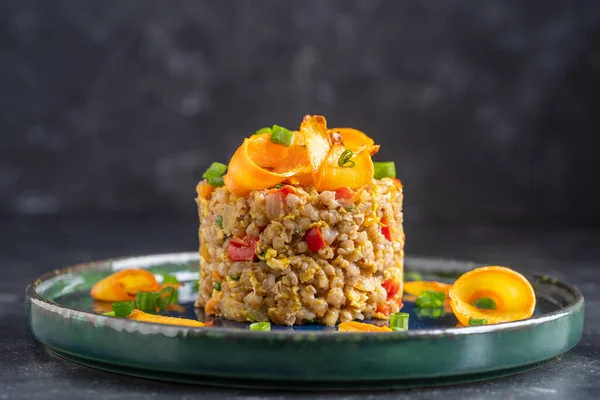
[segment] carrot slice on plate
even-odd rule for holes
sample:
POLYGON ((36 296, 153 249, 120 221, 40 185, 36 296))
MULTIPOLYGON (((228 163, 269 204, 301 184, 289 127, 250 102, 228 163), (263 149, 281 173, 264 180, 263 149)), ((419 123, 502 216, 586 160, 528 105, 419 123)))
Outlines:
POLYGON ((140 310, 136 309, 125 318, 131 320, 156 323, 160 324, 175 325, 193 327, 203 327, 213 325, 211 324, 206 324, 199 321, 189 319, 165 316, 146 313, 140 310))
POLYGON ((338 331, 343 332, 392 332, 391 328, 384 326, 379 327, 371 324, 363 323, 355 321, 351 321, 347 322, 343 322, 338 325, 338 331))
POLYGON ((404 283, 404 292, 418 297, 423 291, 432 291, 448 293, 450 289, 451 285, 446 283, 434 281, 409 281, 404 283))
POLYGON ((531 317, 535 309, 536 299, 533 288, 527 279, 519 273, 509 268, 498 266, 489 266, 471 270, 459 277, 451 287, 448 294, 452 310, 461 324, 469 327, 469 320, 485 320, 489 324, 493 324, 521 320, 531 317), (478 308, 477 303, 483 299, 491 306, 484 308, 478 308))
POLYGON ((161 286, 151 272, 141 269, 127 269, 115 273, 103 279, 95 284, 91 290, 90 294, 95 300, 111 302, 134 300, 138 292, 151 292, 159 290, 161 286))

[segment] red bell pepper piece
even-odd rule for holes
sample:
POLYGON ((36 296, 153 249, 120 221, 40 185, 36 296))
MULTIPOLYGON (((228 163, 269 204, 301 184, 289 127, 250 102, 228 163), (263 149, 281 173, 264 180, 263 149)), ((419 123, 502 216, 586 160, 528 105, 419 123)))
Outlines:
POLYGON ((389 221, 385 217, 381 219, 382 227, 381 225, 381 229, 382 233, 388 241, 392 241, 391 232, 391 228, 389 224, 389 221))
POLYGON ((251 236, 246 236, 242 239, 238 238, 231 239, 229 244, 228 251, 229 258, 233 261, 252 261, 255 259, 256 245, 258 239, 251 236))
POLYGON ((275 193, 280 195, 282 201, 284 204, 286 199, 289 194, 295 194, 295 190, 291 186, 287 185, 279 189, 274 189, 276 190, 271 191, 271 193, 275 193))
POLYGON ((305 239, 309 248, 312 252, 316 252, 323 248, 326 244, 323 238, 321 231, 317 225, 307 231, 305 235, 305 239))
POLYGON ((390 300, 398 306, 398 310, 402 309, 403 307, 403 303, 401 298, 402 297, 398 295, 393 298, 388 300, 386 303, 379 305, 376 309, 376 313, 381 313, 387 316, 389 316, 392 312, 392 305, 390 304, 390 300))
POLYGON ((381 313, 387 316, 389 316, 391 313, 390 306, 387 304, 382 304, 384 305, 379 305, 376 310, 377 313, 381 313))
POLYGON ((335 196, 336 200, 341 199, 348 200, 353 198, 354 192, 347 187, 343 187, 341 188, 340 188, 335 191, 336 195, 335 196))
POLYGON ((386 290, 388 299, 393 297, 399 292, 400 286, 400 282, 398 281, 394 278, 389 278, 382 283, 382 287, 386 290))

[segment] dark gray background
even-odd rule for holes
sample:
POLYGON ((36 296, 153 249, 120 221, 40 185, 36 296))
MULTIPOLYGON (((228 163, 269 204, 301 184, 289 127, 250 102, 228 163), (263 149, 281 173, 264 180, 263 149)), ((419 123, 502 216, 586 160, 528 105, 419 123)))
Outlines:
MULTIPOLYGON (((379 160, 395 160, 406 189, 407 253, 475 260, 547 274, 579 286, 586 299, 585 332, 579 345, 546 368, 511 378, 449 388, 367 394, 370 398, 525 399, 597 399, 599 389, 600 339, 598 279, 599 231, 581 228, 600 227, 600 211, 596 199, 600 184, 599 173, 600 4, 597 0, 497 1, 427 0, 200 1, 0 0, 0 297, 0 398, 193 398, 305 399, 303 394, 234 391, 154 382, 104 373, 55 359, 28 333, 23 314, 24 286, 48 270, 91 260, 139 254, 191 251, 198 245, 193 189, 211 160, 226 161, 244 137, 257 128, 274 123, 295 127, 306 113, 323 113, 332 124, 360 127, 383 145, 379 160)), ((359 399, 363 393, 319 394, 322 399, 359 399)))
POLYGON ((81 1, 3 0, 0 4, 0 213, 23 215, 67 213, 133 213, 162 212, 194 215, 194 187, 211 160, 226 161, 248 133, 273 122, 295 128, 305 113, 325 114, 331 125, 360 127, 383 145, 378 160, 394 160, 406 191, 406 219, 416 221, 596 225, 600 216, 594 193, 599 187, 598 90, 600 86, 600 4, 593 1, 423 1, 415 2, 364 0, 350 1, 81 1))

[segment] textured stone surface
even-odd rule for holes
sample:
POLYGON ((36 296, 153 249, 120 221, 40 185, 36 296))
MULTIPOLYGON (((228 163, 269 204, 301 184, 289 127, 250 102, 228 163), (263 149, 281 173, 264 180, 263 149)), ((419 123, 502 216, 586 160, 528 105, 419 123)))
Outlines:
POLYGON ((232 390, 159 382, 117 375, 92 369, 58 359, 33 340, 26 328, 23 307, 25 286, 43 273, 55 268, 96 259, 152 253, 189 251, 195 248, 196 224, 190 219, 140 218, 96 218, 92 219, 40 217, 4 220, 0 228, 0 264, 3 274, 0 284, 0 399, 140 399, 158 398, 181 399, 203 398, 210 399, 343 399, 347 400, 400 398, 415 399, 527 399, 532 398, 586 400, 597 399, 600 383, 597 377, 600 370, 600 295, 598 283, 598 266, 600 231, 556 231, 541 229, 501 229, 482 226, 449 229, 439 226, 407 225, 410 255, 422 254, 511 265, 521 270, 531 270, 557 277, 578 286, 585 296, 586 305, 584 335, 578 346, 550 365, 532 372, 513 377, 474 384, 442 388, 402 391, 307 394, 303 393, 232 390))
POLYGON ((212 160, 227 160, 246 134, 269 123, 296 126, 305 113, 323 113, 333 125, 359 126, 383 144, 380 160, 395 159, 400 177, 405 182, 408 219, 487 220, 600 217, 600 212, 587 192, 600 188, 595 175, 600 163, 596 153, 600 120, 596 111, 600 60, 600 7, 596 1, 547 1, 542 5, 516 1, 340 1, 147 1, 3 0, 0 7, 0 213, 45 214, 96 211, 180 210, 193 207, 194 185, 212 160))

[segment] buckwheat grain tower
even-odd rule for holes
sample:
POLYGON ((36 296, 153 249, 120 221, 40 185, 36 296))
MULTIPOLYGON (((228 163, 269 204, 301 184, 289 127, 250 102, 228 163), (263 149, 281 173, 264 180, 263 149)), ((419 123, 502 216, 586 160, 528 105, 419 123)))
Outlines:
POLYGON ((380 149, 366 134, 351 128, 328 129, 323 116, 305 116, 298 131, 292 131, 276 125, 262 129, 244 140, 227 165, 213 163, 197 187, 197 200, 200 223, 200 275, 197 307, 204 307, 206 313, 238 321, 271 321, 277 324, 291 325, 313 322, 332 326, 339 322, 372 318, 385 319, 402 306, 404 242, 402 203, 403 191, 392 162, 373 163, 371 157, 380 149))

